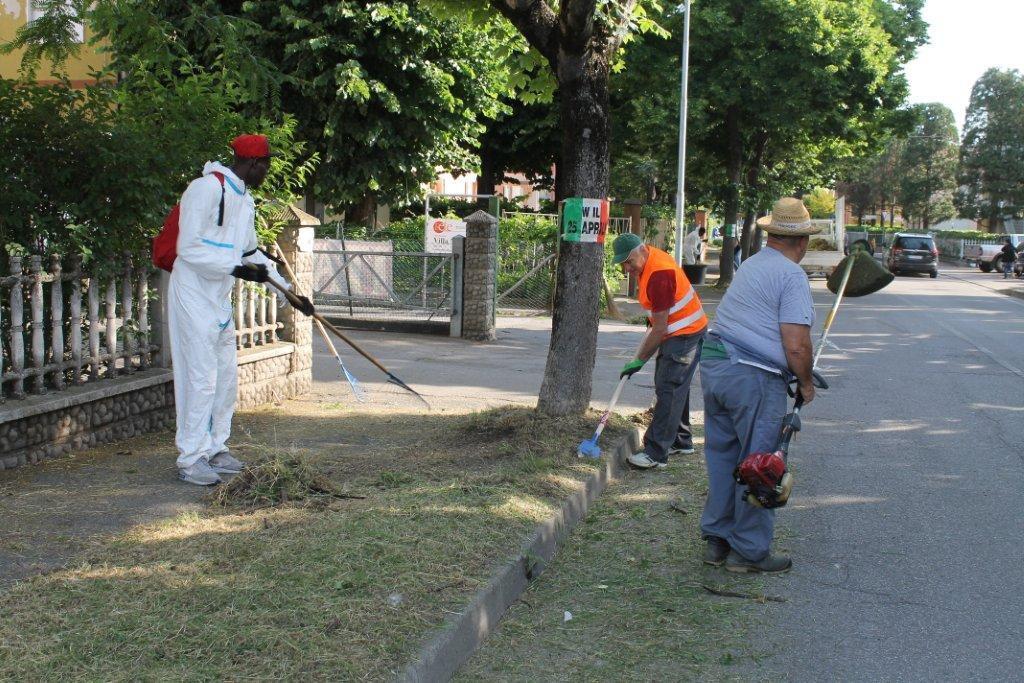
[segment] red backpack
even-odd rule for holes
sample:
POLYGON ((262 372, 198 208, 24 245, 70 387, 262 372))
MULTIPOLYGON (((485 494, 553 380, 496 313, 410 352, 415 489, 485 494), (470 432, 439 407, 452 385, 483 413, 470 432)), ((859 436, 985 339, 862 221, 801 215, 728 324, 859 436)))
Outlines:
MULTIPOLYGON (((152 257, 153 264, 164 271, 171 272, 177 255, 176 249, 179 230, 180 202, 174 206, 165 219, 161 231, 153 240, 152 257)), ((211 172, 220 182, 222 192, 219 205, 217 223, 218 227, 223 225, 225 193, 225 178, 223 174, 218 172, 211 172)))

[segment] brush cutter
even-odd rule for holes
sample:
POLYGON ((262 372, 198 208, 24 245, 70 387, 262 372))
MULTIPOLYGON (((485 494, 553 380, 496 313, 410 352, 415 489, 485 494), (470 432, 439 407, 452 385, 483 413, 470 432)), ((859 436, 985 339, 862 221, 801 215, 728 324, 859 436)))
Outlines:
MULTIPOLYGON (((787 460, 790 443, 795 433, 801 430, 800 412, 803 405, 803 398, 798 391, 790 390, 791 395, 796 395, 793 410, 785 416, 776 447, 770 452, 756 452, 746 457, 735 469, 733 475, 736 482, 748 486, 743 497, 748 504, 769 509, 784 506, 788 500, 793 487, 793 477, 787 467, 787 460)), ((822 389, 828 389, 828 384, 817 372, 813 373, 815 386, 822 389)))
POLYGON ((851 253, 843 259, 829 276, 826 283, 829 290, 837 295, 825 320, 813 359, 813 367, 817 368, 819 359, 824 347, 828 344, 827 337, 840 305, 844 297, 860 297, 879 291, 894 280, 894 275, 886 270, 878 261, 859 244, 854 243, 851 249, 851 253))
MULTIPOLYGON (((795 433, 801 430, 800 413, 804 401, 799 392, 789 388, 790 395, 796 397, 793 409, 784 419, 778 442, 774 451, 753 453, 745 458, 734 471, 735 482, 748 486, 743 498, 748 504, 770 509, 784 506, 788 500, 792 490, 793 478, 787 467, 789 445, 795 433)), ((836 296, 825 322, 813 357, 812 370, 814 386, 827 390, 828 384, 817 371, 818 360, 827 342, 828 334, 844 296, 857 297, 873 293, 883 288, 894 280, 894 276, 883 268, 870 254, 855 244, 849 256, 845 257, 829 277, 826 285, 836 296)))

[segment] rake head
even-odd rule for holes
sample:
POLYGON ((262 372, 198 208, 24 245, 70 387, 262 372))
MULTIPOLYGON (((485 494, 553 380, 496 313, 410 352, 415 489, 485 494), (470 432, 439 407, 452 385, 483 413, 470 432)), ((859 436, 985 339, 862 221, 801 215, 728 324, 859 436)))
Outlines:
POLYGON ((583 457, 597 459, 601 457, 601 450, 597 443, 597 437, 595 436, 580 443, 577 450, 578 457, 583 457))

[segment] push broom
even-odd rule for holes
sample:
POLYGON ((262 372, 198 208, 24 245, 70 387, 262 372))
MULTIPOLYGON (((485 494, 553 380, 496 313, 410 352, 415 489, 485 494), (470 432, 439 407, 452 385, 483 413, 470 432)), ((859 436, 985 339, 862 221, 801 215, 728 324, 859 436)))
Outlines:
MULTIPOLYGON (((628 380, 630 376, 625 376, 620 378, 618 383, 607 408, 601 417, 597 427, 592 437, 580 443, 577 450, 578 457, 584 457, 596 459, 601 457, 601 450, 598 445, 598 441, 612 413, 621 393, 623 388, 628 380)), ((640 342, 642 347, 643 340, 640 342)))

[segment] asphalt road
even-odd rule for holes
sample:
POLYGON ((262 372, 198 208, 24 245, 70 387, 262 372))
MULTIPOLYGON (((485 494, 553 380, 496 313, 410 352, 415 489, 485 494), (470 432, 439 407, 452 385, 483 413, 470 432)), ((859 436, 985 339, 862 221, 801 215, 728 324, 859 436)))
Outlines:
POLYGON ((804 411, 804 430, 790 452, 798 483, 789 507, 778 513, 781 530, 776 546, 794 556, 794 569, 788 575, 766 579, 769 592, 784 596, 788 602, 763 606, 766 618, 755 641, 771 654, 745 672, 752 678, 775 680, 929 681, 934 680, 1021 680, 1024 645, 1024 302, 975 284, 976 271, 946 267, 938 280, 916 277, 899 278, 883 292, 844 304, 832 337, 838 347, 822 359, 833 387, 804 411))

